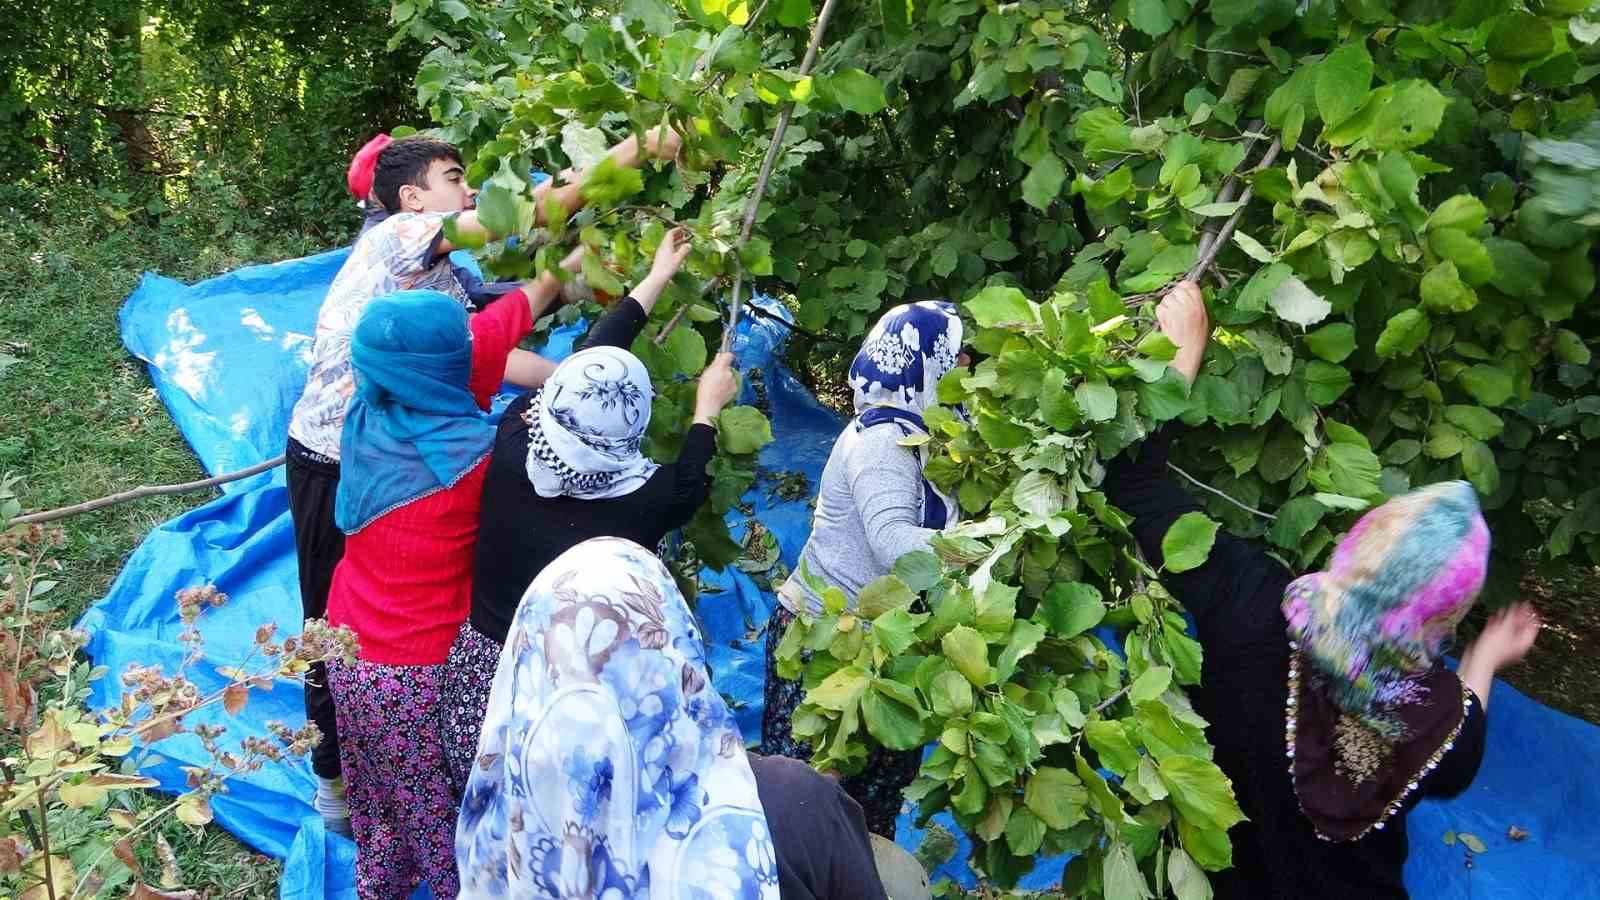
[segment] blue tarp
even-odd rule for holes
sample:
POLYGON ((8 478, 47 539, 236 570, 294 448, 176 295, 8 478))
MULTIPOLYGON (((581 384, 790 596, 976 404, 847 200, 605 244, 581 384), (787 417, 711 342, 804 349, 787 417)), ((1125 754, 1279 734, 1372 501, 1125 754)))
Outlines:
MULTIPOLYGON (((248 268, 191 286, 148 274, 122 309, 121 328, 128 350, 146 362, 160 395, 205 467, 213 473, 237 469, 282 452, 287 416, 304 380, 316 310, 347 252, 248 268)), ((1501 683, 1493 696, 1488 752, 1480 775, 1466 795, 1448 804, 1425 803, 1410 818, 1412 849, 1406 879, 1416 897, 1600 897, 1593 874, 1593 822, 1600 809, 1600 789, 1590 774, 1600 769, 1600 729, 1542 707, 1501 683), (1449 830, 1474 833, 1490 848, 1467 868, 1462 846, 1446 847, 1440 838, 1449 830), (1528 832, 1520 843, 1506 836, 1511 825, 1528 832)), ((221 683, 215 667, 239 664, 258 625, 272 621, 286 634, 297 631, 301 617, 282 469, 225 487, 224 495, 155 529, 134 553, 108 595, 85 615, 91 657, 118 672, 133 662, 176 668, 182 656, 174 591, 210 582, 233 597, 229 605, 204 615, 205 657, 190 672, 203 685, 221 683)), ((240 777, 213 803, 218 822, 255 848, 286 860, 280 895, 296 900, 353 897, 353 846, 325 833, 309 805, 314 783, 307 763, 295 760, 240 777)), ((700 604, 716 686, 733 701, 748 738, 757 736, 762 698, 762 632, 774 599, 750 575, 704 573, 700 604)), ((760 369, 776 440, 761 456, 764 471, 804 471, 814 487, 840 423, 777 361, 786 330, 766 320, 746 318, 735 347, 744 370, 760 369)), ((759 520, 778 538, 784 564, 792 566, 808 531, 810 511, 805 501, 781 501, 764 479, 747 496, 759 520)), ((272 719, 295 725, 302 720, 300 687, 285 683, 253 695, 238 717, 254 733, 272 719)), ((169 790, 182 790, 182 765, 203 763, 207 757, 194 738, 182 734, 159 744, 145 768, 169 790)), ((1042 864, 1024 885, 1044 888, 1060 876, 1060 860, 1042 864)), ((940 874, 971 884, 963 846, 940 874)), ((572 329, 553 334, 547 351, 557 356, 571 348, 572 329)), ((915 847, 919 837, 903 815, 900 842, 915 847)), ((93 702, 108 703, 115 679, 102 679, 93 702)), ((729 519, 740 538, 745 524, 737 513, 729 519)), ((205 717, 221 721, 227 714, 214 707, 205 717)))

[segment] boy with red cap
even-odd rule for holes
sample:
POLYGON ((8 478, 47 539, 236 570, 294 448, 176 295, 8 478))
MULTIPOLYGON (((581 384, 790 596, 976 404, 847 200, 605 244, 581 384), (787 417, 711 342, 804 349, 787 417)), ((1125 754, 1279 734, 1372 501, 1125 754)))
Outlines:
MULTIPOLYGON (((346 410, 354 390, 350 336, 364 308, 375 299, 404 290, 436 290, 469 307, 469 293, 448 254, 456 248, 443 234, 443 221, 453 215, 457 232, 496 239, 479 221, 459 150, 447 142, 422 136, 391 140, 382 135, 365 145, 352 161, 347 184, 368 205, 369 221, 331 286, 318 315, 311 365, 304 391, 292 411, 286 452, 287 489, 296 545, 304 617, 323 617, 334 570, 343 554, 344 536, 334 523, 333 509, 339 478, 340 445, 346 410)), ((316 666, 306 687, 306 713, 325 737, 313 753, 313 769, 320 781, 314 805, 330 829, 350 833, 340 769, 334 709, 322 666, 316 666)), ((671 160, 682 142, 670 128, 661 127, 640 140, 630 136, 607 153, 616 164, 636 168, 649 158, 671 160)), ((547 197, 569 211, 582 208, 585 173, 578 171, 558 186, 548 181, 535 188, 536 226, 543 223, 547 197)), ((554 363, 517 348, 507 356, 503 380, 524 387, 538 387, 554 369, 554 363)), ((542 312, 557 300, 545 282, 511 287, 542 312)))

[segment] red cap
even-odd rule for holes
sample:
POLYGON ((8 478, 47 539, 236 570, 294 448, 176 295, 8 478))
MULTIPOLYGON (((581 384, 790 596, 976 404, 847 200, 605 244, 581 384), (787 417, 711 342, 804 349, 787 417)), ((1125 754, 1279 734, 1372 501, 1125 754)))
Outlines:
POLYGON ((370 194, 376 166, 381 151, 392 142, 392 138, 386 134, 380 133, 369 141, 352 157, 347 174, 347 182, 348 188, 358 201, 365 201, 370 194))

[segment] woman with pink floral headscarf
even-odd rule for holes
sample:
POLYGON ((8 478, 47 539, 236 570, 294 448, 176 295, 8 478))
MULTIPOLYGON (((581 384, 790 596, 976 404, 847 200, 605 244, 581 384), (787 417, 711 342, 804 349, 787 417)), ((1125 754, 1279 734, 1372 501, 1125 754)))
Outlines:
MULTIPOLYGON (((1229 778, 1247 820, 1230 830, 1233 868, 1213 876, 1217 897, 1267 898, 1405 898, 1402 869, 1408 853, 1405 816, 1422 797, 1454 797, 1472 782, 1483 756, 1489 694, 1495 670, 1518 662, 1531 646, 1540 625, 1530 606, 1521 603, 1494 616, 1453 672, 1442 657, 1484 583, 1490 538, 1472 486, 1460 481, 1434 484, 1392 499, 1364 515, 1339 542, 1325 570, 1297 578, 1261 550, 1228 534, 1219 534, 1206 562, 1195 570, 1163 576, 1163 582, 1194 617, 1205 655, 1202 682, 1192 695, 1195 707, 1209 722, 1218 764, 1229 778)), ((1162 537, 1178 517, 1201 508, 1167 473, 1168 432, 1159 433, 1109 467, 1103 488, 1112 503, 1135 518, 1131 528, 1150 564, 1160 566, 1162 537)), ((1185 282, 1166 296, 1156 311, 1162 329, 1180 350, 1173 364, 1192 383, 1203 362, 1209 327, 1199 288, 1185 282)))

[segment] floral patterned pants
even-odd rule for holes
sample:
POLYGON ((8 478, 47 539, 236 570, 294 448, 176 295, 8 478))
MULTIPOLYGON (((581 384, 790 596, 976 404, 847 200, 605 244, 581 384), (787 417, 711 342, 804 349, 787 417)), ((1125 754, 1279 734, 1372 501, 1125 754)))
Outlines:
POLYGON ((459 893, 454 848, 458 804, 448 777, 440 715, 444 665, 398 666, 359 661, 353 665, 337 662, 328 665, 329 685, 333 693, 340 738, 339 749, 358 854, 356 865, 357 892, 361 900, 406 900, 424 880, 436 898, 450 900, 459 893))
MULTIPOLYGON (((903 793, 913 780, 920 767, 922 755, 920 750, 894 751, 873 745, 862 773, 844 778, 841 783, 846 792, 862 806, 869 831, 892 840, 895 836, 897 818, 904 803, 903 793)), ((765 640, 766 672, 760 753, 808 761, 812 754, 809 744, 794 738, 791 727, 794 713, 805 697, 801 681, 781 679, 776 673, 775 654, 784 634, 796 616, 780 604, 769 619, 765 640)))
POLYGON ((498 666, 503 645, 464 622, 449 652, 444 679, 445 698, 442 713, 446 760, 454 794, 458 799, 464 795, 472 766, 476 758, 489 696, 498 666))

